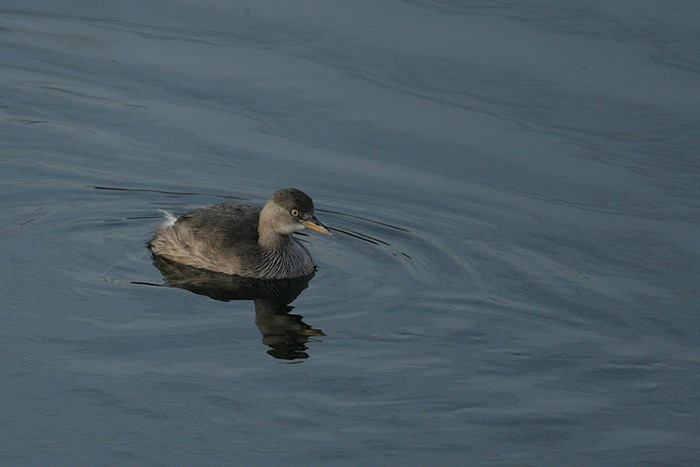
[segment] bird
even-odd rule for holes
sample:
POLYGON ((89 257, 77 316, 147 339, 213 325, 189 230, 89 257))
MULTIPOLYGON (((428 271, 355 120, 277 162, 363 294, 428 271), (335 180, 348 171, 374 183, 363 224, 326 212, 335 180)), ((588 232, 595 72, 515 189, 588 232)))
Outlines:
POLYGON ((166 211, 166 220, 157 230, 147 245, 153 254, 174 262, 211 271, 258 279, 287 279, 307 276, 315 273, 316 267, 308 250, 291 234, 307 229, 323 234, 332 235, 331 231, 315 218, 313 200, 305 193, 295 188, 285 188, 272 194, 263 207, 230 203, 224 203, 192 210, 177 218, 166 211))

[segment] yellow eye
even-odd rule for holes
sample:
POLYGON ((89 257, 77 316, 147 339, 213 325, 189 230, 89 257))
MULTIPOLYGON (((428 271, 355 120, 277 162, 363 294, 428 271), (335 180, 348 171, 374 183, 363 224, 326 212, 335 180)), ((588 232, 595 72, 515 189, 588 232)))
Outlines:
POLYGON ((293 217, 298 217, 299 215, 299 211, 295 208, 291 210, 290 213, 293 217))

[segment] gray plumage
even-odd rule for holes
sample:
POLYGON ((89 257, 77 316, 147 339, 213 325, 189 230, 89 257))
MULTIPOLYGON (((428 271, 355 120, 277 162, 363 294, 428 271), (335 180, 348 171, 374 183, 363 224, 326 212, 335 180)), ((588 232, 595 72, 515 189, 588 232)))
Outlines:
POLYGON ((179 263, 213 271, 261 279, 280 279, 306 276, 314 272, 315 266, 308 250, 297 240, 292 237, 292 233, 308 228, 320 233, 331 234, 314 216, 314 207, 311 198, 297 189, 289 188, 274 193, 263 208, 247 205, 228 203, 197 209, 188 212, 173 222, 166 223, 157 232, 148 244, 153 253, 179 263))

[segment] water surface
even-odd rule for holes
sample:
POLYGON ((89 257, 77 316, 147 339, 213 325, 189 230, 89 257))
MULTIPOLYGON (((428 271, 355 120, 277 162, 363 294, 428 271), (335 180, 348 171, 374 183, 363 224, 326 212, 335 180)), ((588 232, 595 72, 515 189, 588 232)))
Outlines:
POLYGON ((0 348, 0 390, 6 405, 0 423, 0 459, 11 465, 54 463, 165 465, 278 464, 292 459, 315 464, 666 464, 689 465, 700 461, 699 341, 700 209, 700 48, 699 7, 692 2, 430 2, 255 2, 120 2, 107 6, 82 1, 68 5, 5 1, 0 39, 0 251, 3 255, 0 348), (287 310, 229 296, 194 293, 156 268, 145 246, 164 209, 175 212, 224 201, 262 204, 272 191, 292 185, 313 196, 319 217, 336 234, 302 236, 320 268, 287 310))

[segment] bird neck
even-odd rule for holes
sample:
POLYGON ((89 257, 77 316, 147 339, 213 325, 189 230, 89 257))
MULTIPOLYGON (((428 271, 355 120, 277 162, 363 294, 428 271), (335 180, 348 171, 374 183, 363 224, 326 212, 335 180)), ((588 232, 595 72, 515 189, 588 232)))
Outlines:
POLYGON ((262 225, 260 225, 258 229, 258 244, 262 247, 269 250, 273 250, 287 247, 292 241, 292 236, 287 234, 280 234, 276 232, 271 228, 267 228, 262 225))
POLYGON ((265 249, 271 250, 283 248, 287 246, 292 242, 292 238, 290 234, 284 234, 279 232, 274 223, 274 219, 276 218, 276 212, 274 211, 281 209, 276 206, 271 206, 271 203, 267 203, 263 208, 260 213, 258 225, 258 244, 265 249))

